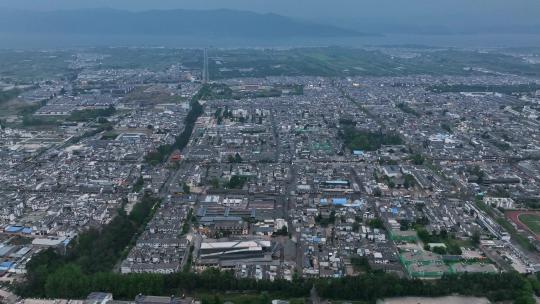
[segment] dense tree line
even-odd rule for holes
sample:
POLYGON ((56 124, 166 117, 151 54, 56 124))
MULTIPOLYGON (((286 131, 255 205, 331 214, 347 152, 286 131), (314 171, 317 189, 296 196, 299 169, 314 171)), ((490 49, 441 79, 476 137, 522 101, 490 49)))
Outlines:
POLYGON ((94 275, 100 272, 109 272, 119 260, 127 254, 131 246, 135 241, 137 236, 144 228, 147 221, 152 217, 155 205, 159 203, 158 199, 145 195, 140 203, 136 204, 129 215, 121 208, 111 222, 99 229, 91 229, 82 233, 66 248, 65 253, 50 249, 45 250, 33 257, 27 265, 27 280, 17 287, 17 291, 21 296, 48 297, 80 297, 89 287, 94 275))
POLYGON ((373 229, 385 229, 383 221, 379 218, 375 218, 368 221, 368 226, 373 229))
POLYGON ((191 135, 192 135, 195 123, 199 116, 204 113, 203 106, 198 102, 204 94, 205 89, 201 89, 193 98, 191 103, 191 107, 189 112, 185 119, 185 126, 183 132, 175 138, 175 142, 171 145, 166 144, 161 146, 155 151, 148 153, 145 158, 146 161, 151 164, 156 164, 161 163, 166 160, 169 155, 176 149, 181 150, 186 147, 189 142, 191 135))
POLYGON ((22 91, 19 89, 13 89, 9 90, 5 90, 7 91, 1 90, 0 91, 0 103, 6 102, 17 97, 22 91))
POLYGON ((526 208, 535 209, 540 209, 540 200, 539 198, 531 197, 527 197, 523 198, 518 198, 518 201, 521 203, 526 205, 528 207, 526 208))
POLYGON ((328 216, 329 217, 323 217, 322 213, 319 212, 317 216, 315 218, 316 223, 321 226, 323 227, 327 227, 327 226, 335 223, 336 219, 336 212, 335 210, 331 210, 331 211, 328 216))
POLYGON ((233 92, 231 88, 225 84, 213 83, 215 84, 206 84, 200 89, 198 93, 195 97, 199 100, 225 99, 229 99, 233 98, 233 92))
POLYGON ((353 267, 355 271, 367 272, 371 272, 372 270, 370 264, 369 266, 369 261, 367 257, 363 256, 359 256, 355 255, 356 256, 351 256, 350 260, 353 267))
POLYGON ((536 90, 540 90, 540 85, 535 83, 531 83, 527 84, 520 84, 498 85, 472 85, 464 84, 446 85, 448 84, 435 85, 428 87, 428 90, 436 93, 455 92, 453 93, 466 92, 494 92, 506 94, 521 93, 535 92, 536 90))
POLYGON ((397 106, 399 109, 406 113, 411 114, 417 117, 419 117, 422 115, 419 113, 408 105, 409 104, 403 103, 398 103, 397 106))
MULTIPOLYGON (((249 291, 260 292, 265 291, 282 294, 284 296, 307 296, 314 282, 301 280, 292 284, 288 281, 278 280, 272 282, 267 280, 238 279, 230 272, 223 272, 211 269, 199 274, 191 272, 181 272, 167 275, 157 274, 124 274, 108 272, 85 273, 80 266, 73 263, 61 265, 55 264, 46 265, 52 267, 56 267, 55 271, 49 274, 40 272, 47 277, 41 286, 20 285, 17 292, 23 296, 57 298, 85 298, 90 292, 95 291, 112 292, 117 299, 133 299, 138 293, 168 296, 174 294, 178 295, 195 291, 213 291, 217 292, 232 291, 249 291)), ((58 259, 51 255, 51 251, 41 254, 40 263, 58 263, 58 259), (45 254, 49 259, 45 261, 45 254)))
POLYGON ((351 150, 358 150, 373 151, 378 150, 381 146, 386 145, 399 145, 404 143, 398 134, 387 134, 379 132, 373 132, 358 130, 350 126, 345 125, 339 133, 347 148, 351 150))
POLYGON ((227 188, 232 189, 242 189, 245 183, 247 182, 248 178, 247 176, 235 175, 233 175, 227 184, 227 188))
POLYGON ((432 297, 456 294, 482 297, 486 297, 492 301, 515 300, 521 303, 528 303, 532 298, 533 286, 526 278, 517 273, 512 272, 497 274, 456 274, 443 276, 441 280, 430 281, 399 278, 395 275, 375 272, 356 277, 349 277, 337 279, 318 280, 315 285, 321 297, 333 299, 354 299, 371 301, 387 297, 410 296, 425 296, 432 297))
POLYGON ((426 229, 422 227, 417 227, 417 234, 424 244, 427 250, 428 249, 427 244, 430 243, 444 243, 446 246, 446 248, 442 247, 434 247, 438 249, 431 250, 439 254, 451 254, 458 255, 462 254, 461 248, 459 243, 455 240, 455 236, 451 234, 448 234, 446 230, 442 230, 438 233, 434 232, 430 234, 426 229))
POLYGON ((31 127, 40 126, 56 126, 61 124, 61 123, 58 119, 47 117, 48 118, 37 117, 30 115, 24 115, 22 121, 22 125, 25 126, 31 127))
POLYGON ((441 123, 440 125, 442 129, 446 131, 447 133, 452 134, 453 134, 453 130, 452 126, 448 123, 441 123))
POLYGON ((156 165, 165 161, 170 154, 171 154, 173 150, 172 145, 167 144, 159 146, 155 151, 153 151, 148 153, 145 157, 145 161, 151 164, 152 165, 156 165))
POLYGON ((23 126, 33 126, 54 125, 58 125, 61 123, 58 119, 49 117, 37 117, 33 115, 36 111, 47 104, 47 100, 43 100, 41 101, 24 107, 20 110, 18 114, 22 116, 22 122, 23 126))
POLYGON ((236 153, 234 156, 230 155, 228 155, 227 160, 227 162, 232 163, 241 163, 243 160, 239 153, 236 153))
POLYGON ((110 132, 113 128, 111 124, 109 123, 105 123, 103 124, 102 124, 98 127, 92 130, 87 131, 81 135, 75 136, 68 140, 68 143, 73 144, 75 144, 81 141, 82 139, 94 136, 100 133, 105 131, 109 131, 110 132))
POLYGON ((113 115, 116 113, 116 109, 114 106, 110 105, 110 106, 104 109, 87 109, 75 111, 71 113, 67 120, 70 121, 84 122, 93 120, 97 119, 101 117, 108 117, 113 115))
POLYGON ((209 269, 200 274, 189 272, 181 272, 167 275, 153 274, 130 274, 126 275, 110 272, 100 272, 86 275, 76 264, 67 264, 50 274, 42 290, 27 289, 27 295, 36 296, 45 296, 53 298, 83 298, 93 291, 111 292, 119 299, 133 299, 138 293, 167 296, 198 292, 222 293, 233 291, 243 291, 255 293, 267 292, 278 297, 290 298, 307 297, 311 288, 315 286, 321 297, 329 299, 354 300, 373 302, 379 298, 406 296, 442 296, 454 294, 485 297, 493 301, 516 300, 517 303, 530 303, 533 292, 538 290, 538 280, 528 279, 518 273, 510 272, 498 274, 455 274, 443 276, 440 280, 429 281, 401 278, 395 275, 382 272, 369 272, 356 277, 309 279, 296 278, 291 282, 283 280, 272 281, 236 278, 233 273, 209 269))
MULTIPOLYGON (((65 118, 66 121, 75 122, 80 122, 97 121, 99 123, 104 124, 108 123, 107 119, 105 118, 116 114, 117 110, 114 106, 110 105, 109 107, 102 109, 87 109, 74 111, 69 116, 65 118)), ((55 125, 60 125, 63 120, 56 116, 50 117, 38 117, 33 115, 37 110, 47 104, 47 100, 42 100, 40 103, 27 107, 20 113, 23 117, 22 122, 24 126, 32 126, 55 125)))

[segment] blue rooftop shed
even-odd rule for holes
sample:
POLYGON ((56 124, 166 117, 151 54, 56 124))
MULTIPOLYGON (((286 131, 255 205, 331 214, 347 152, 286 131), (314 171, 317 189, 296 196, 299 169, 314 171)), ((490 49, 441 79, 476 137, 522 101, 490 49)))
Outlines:
POLYGON ((21 231, 25 227, 19 226, 9 226, 5 228, 5 231, 9 233, 16 233, 21 231))
POLYGON ((5 261, 0 264, 0 270, 3 271, 10 269, 14 264, 14 263, 9 261, 5 261))
POLYGON ((334 205, 341 206, 345 205, 347 203, 347 199, 345 198, 333 198, 332 200, 332 204, 334 205))

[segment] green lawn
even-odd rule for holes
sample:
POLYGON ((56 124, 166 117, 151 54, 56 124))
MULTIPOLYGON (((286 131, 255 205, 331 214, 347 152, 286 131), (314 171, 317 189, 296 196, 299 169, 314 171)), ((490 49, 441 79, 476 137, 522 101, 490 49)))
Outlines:
POLYGON ((536 234, 540 234, 540 215, 534 214, 523 214, 519 216, 519 220, 524 224, 531 230, 536 234))

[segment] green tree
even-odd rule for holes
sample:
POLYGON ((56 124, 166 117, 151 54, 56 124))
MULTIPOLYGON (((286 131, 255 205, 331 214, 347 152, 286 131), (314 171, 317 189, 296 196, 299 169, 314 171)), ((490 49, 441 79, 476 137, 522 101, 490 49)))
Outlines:
POLYGON ((52 274, 48 278, 45 287, 47 297, 52 298, 64 298, 77 299, 84 298, 91 291, 88 289, 89 285, 88 277, 84 275, 79 267, 72 264, 68 264, 52 274))
POLYGON ((230 179, 227 185, 228 188, 231 189, 242 189, 247 180, 247 177, 245 176, 233 175, 230 179))
POLYGON ((360 271, 367 272, 371 271, 371 267, 370 267, 368 259, 364 256, 360 256, 354 255, 356 256, 351 256, 350 260, 353 267, 356 271, 360 271))
POLYGON ((480 244, 480 238, 481 236, 479 230, 475 230, 472 235, 471 239, 474 245, 477 246, 480 244))
POLYGON ((270 304, 271 302, 271 300, 267 292, 262 292, 264 293, 261 293, 258 299, 258 303, 261 304, 270 304))
POLYGON ((376 219, 373 219, 368 222, 368 226, 372 228, 383 229, 384 229, 384 224, 382 220, 378 218, 374 218, 376 219))
POLYGON ((443 255, 447 253, 446 248, 441 246, 436 246, 432 248, 431 247, 431 251, 438 254, 443 255))
POLYGON ((272 234, 275 236, 287 236, 288 234, 288 230, 287 226, 283 226, 283 227, 272 234))
POLYGON ((400 229, 401 231, 405 231, 409 229, 410 227, 410 222, 408 220, 404 219, 403 219, 399 221, 400 225, 400 229))
POLYGON ((415 186, 416 185, 416 181, 413 175, 409 174, 406 174, 403 176, 404 180, 403 186, 407 189, 415 186))
POLYGON ((190 194, 191 192, 190 186, 186 183, 183 183, 182 188, 183 188, 183 192, 186 194, 190 194))
POLYGON ((142 189, 144 185, 144 181, 142 176, 139 176, 136 181, 132 188, 133 192, 140 192, 142 189))
POLYGON ((220 187, 220 182, 218 178, 213 178, 210 182, 212 188, 215 189, 219 189, 220 187))
POLYGON ((417 153, 413 155, 411 159, 413 163, 413 164, 418 165, 422 165, 424 163, 425 159, 421 154, 417 153))

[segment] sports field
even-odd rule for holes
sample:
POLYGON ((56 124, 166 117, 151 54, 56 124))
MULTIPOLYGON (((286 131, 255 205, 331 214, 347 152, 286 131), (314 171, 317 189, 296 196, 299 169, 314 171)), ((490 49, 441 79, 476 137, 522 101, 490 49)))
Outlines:
POLYGON ((518 227, 520 229, 526 230, 533 234, 537 240, 540 240, 540 211, 530 211, 512 210, 510 211, 506 211, 505 214, 509 220, 515 223, 518 227))
POLYGON ((537 235, 540 235, 540 215, 538 214, 529 214, 525 213, 527 214, 522 214, 518 216, 519 221, 521 222, 528 227, 531 231, 537 235))

